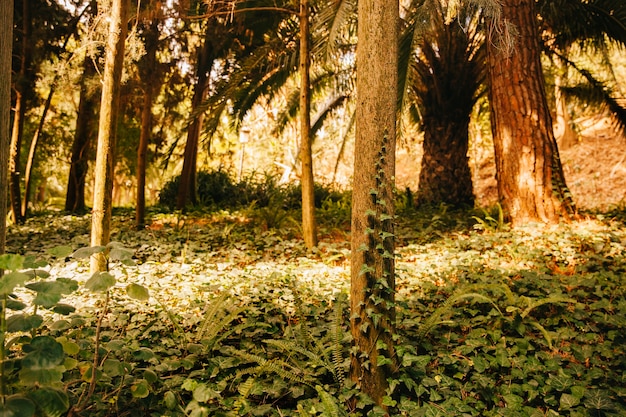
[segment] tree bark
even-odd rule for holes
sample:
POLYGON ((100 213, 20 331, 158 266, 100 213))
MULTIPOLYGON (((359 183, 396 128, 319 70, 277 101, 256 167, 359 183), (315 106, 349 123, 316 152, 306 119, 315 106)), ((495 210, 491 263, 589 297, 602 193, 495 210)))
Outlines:
POLYGON ((357 86, 356 129, 352 209, 351 266, 351 330, 354 348, 351 360, 351 378, 363 392, 372 398, 377 405, 384 407, 383 402, 388 386, 388 380, 397 370, 397 360, 394 347, 395 313, 394 210, 393 191, 394 187, 398 60, 398 39, 399 9, 398 2, 393 0, 359 1, 358 8, 357 86))
POLYGON ((545 85, 541 66, 534 0, 503 0, 501 21, 491 21, 491 33, 503 33, 505 23, 513 25, 518 32, 513 50, 507 55, 496 44, 494 38, 489 41, 488 56, 490 87, 491 121, 493 133, 499 197, 504 211, 513 226, 522 225, 533 222, 556 223, 562 218, 568 218, 574 211, 574 204, 566 185, 554 134, 545 92, 545 85))
MULTIPOLYGON (((112 191, 114 168, 114 152, 116 139, 117 119, 119 108, 120 85, 124 59, 124 49, 127 30, 127 17, 129 4, 128 0, 113 0, 112 4, 109 30, 106 49, 106 54, 100 111, 98 141, 96 159, 94 193, 91 232, 91 246, 103 246, 108 244, 110 240, 110 227, 112 207, 112 191)), ((91 272, 107 271, 107 262, 105 253, 98 253, 91 256, 91 272)))
POLYGON ((32 88, 30 76, 31 46, 31 30, 30 5, 28 0, 23 0, 22 5, 21 45, 20 58, 20 65, 16 80, 14 82, 16 98, 14 112, 13 125, 10 148, 10 157, 9 161, 11 208, 12 214, 16 223, 23 223, 24 219, 21 212, 21 188, 20 184, 21 176, 21 153, 25 114, 26 114, 26 99, 27 91, 32 88))
MULTIPOLYGON (((183 167, 180 179, 176 206, 178 210, 184 210, 187 204, 197 204, 196 186, 197 164, 197 159, 200 135, 202 129, 203 119, 203 115, 199 114, 192 119, 188 128, 187 139, 184 152, 183 167)), ((206 93, 209 81, 209 73, 213 63, 213 47, 211 41, 209 28, 207 28, 203 46, 199 49, 197 66, 196 71, 197 75, 197 79, 192 100, 192 112, 199 108, 205 98, 206 93)))
POLYGON ((140 71, 144 91, 141 119, 141 129, 137 157, 137 166, 136 170, 137 182, 137 196, 135 216, 136 224, 136 228, 139 230, 143 229, 145 222, 145 208, 146 204, 145 197, 147 152, 153 125, 152 107, 154 92, 156 87, 154 83, 157 70, 157 60, 156 55, 158 44, 158 20, 154 19, 145 28, 145 43, 146 53, 142 59, 141 63, 143 71, 140 71))
POLYGON ((76 126, 70 160, 70 169, 69 173, 65 204, 65 210, 72 213, 81 214, 86 211, 85 198, 85 179, 87 174, 92 140, 90 139, 94 133, 92 126, 93 121, 100 97, 100 88, 93 92, 89 87, 89 80, 93 78, 96 74, 96 69, 95 64, 91 58, 86 55, 83 65, 83 74, 81 79, 79 105, 77 113, 76 126))
POLYGON ((315 213, 314 184, 310 111, 311 104, 310 97, 310 76, 309 23, 309 0, 300 0, 300 33, 299 70, 301 79, 300 92, 300 134, 301 138, 300 149, 301 168, 302 218, 303 237, 306 247, 310 249, 318 245, 315 213))
POLYGON ((470 109, 464 115, 447 112, 443 109, 428 116, 424 116, 423 122, 424 130, 424 139, 423 146, 424 150, 419 179, 418 204, 435 204, 446 203, 456 206, 473 207, 474 203, 473 187, 468 155, 470 109))
POLYGON ((13 0, 0 0, 0 254, 5 253, 6 245, 6 224, 8 201, 8 162, 11 138, 9 122, 10 122, 11 98, 11 71, 12 51, 13 29, 13 0))

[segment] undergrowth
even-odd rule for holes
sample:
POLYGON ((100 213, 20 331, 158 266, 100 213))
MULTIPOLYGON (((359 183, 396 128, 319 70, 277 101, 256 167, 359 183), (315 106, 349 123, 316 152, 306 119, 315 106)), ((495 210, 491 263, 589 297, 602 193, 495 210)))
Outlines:
MULTIPOLYGON (((166 215, 153 215, 156 226, 139 233, 123 227, 128 212, 115 216, 115 238, 123 243, 110 246, 114 261, 109 275, 87 276, 85 270, 90 249, 79 249, 85 238, 79 232, 59 250, 55 227, 66 239, 72 224, 83 227, 83 219, 43 217, 11 231, 8 247, 22 256, 2 258, 7 321, 3 326, 5 367, 0 376, 3 414, 24 409, 16 416, 135 416, 362 416, 372 403, 359 393, 348 375, 350 356, 347 241, 329 233, 316 252, 308 252, 297 238, 297 230, 287 223, 278 229, 266 229, 244 213, 223 213, 194 219, 189 216, 168 223, 166 215), (33 247, 32 237, 39 235, 38 247, 33 247), (38 235, 33 230, 48 227, 38 235)), ((391 412, 397 416, 620 416, 626 414, 626 328, 625 270, 626 232, 619 219, 589 220, 553 228, 508 229, 498 218, 498 211, 456 212, 442 206, 419 211, 409 206, 400 212, 397 282, 398 373, 390 383, 391 412)), ((344 215, 349 208, 339 201, 325 206, 329 216, 344 215)), ((345 223, 322 218, 322 226, 344 229, 345 223)), ((375 407, 368 415, 381 415, 375 407)))

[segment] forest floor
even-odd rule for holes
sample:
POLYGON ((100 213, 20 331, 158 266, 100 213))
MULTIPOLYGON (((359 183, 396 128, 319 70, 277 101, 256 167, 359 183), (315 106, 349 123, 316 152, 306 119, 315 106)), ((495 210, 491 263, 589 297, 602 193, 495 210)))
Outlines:
MULTIPOLYGON (((319 210, 321 244, 314 250, 306 250, 301 239, 297 212, 277 212, 260 208, 181 214, 150 211, 148 228, 135 231, 132 209, 115 210, 111 238, 128 249, 115 252, 128 263, 111 259, 110 277, 92 276, 83 249, 89 246, 90 217, 40 211, 24 225, 8 227, 7 252, 46 260, 47 285, 18 284, 13 296, 28 304, 45 301, 47 309, 66 293, 43 294, 59 277, 65 289, 69 278, 79 288, 59 301, 78 309, 69 316, 47 313, 39 304, 14 315, 23 323, 30 313, 46 316, 36 332, 51 335, 68 350, 62 371, 64 381, 88 381, 95 335, 100 334, 104 356, 96 386, 82 411, 90 416, 129 415, 251 415, 283 416, 364 415, 365 403, 345 401, 356 392, 346 379, 350 349, 346 297, 350 284, 349 210, 339 203, 319 210)), ((396 274, 399 375, 394 396, 399 416, 451 416, 626 415, 626 353, 626 286, 622 285, 626 266, 626 215, 621 204, 626 190, 626 153, 623 139, 597 131, 561 154, 567 179, 581 210, 623 209, 555 227, 530 226, 512 230, 494 213, 480 210, 459 212, 440 207, 425 211, 406 210, 398 216, 396 274)), ((85 395, 85 384, 70 383, 65 388, 72 404, 85 395)), ((476 185, 494 190, 487 180, 476 185)), ((24 337, 15 343, 29 343, 24 337)))

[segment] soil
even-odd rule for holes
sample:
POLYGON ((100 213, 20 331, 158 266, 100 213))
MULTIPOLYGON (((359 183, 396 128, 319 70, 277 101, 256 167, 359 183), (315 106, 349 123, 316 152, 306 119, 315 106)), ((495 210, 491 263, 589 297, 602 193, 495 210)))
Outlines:
MULTIPOLYGON (((613 125, 608 121, 603 119, 587 120, 577 122, 578 132, 578 143, 568 148, 559 150, 566 180, 579 211, 605 211, 626 205, 626 137, 613 125)), ((495 167, 491 145, 487 144, 478 149, 470 149, 470 165, 473 171, 474 190, 476 198, 476 204, 481 207, 488 207, 497 203, 497 192, 495 176, 495 167)), ((420 148, 412 145, 400 148, 397 157, 397 180, 398 188, 410 187, 413 191, 417 189, 417 181, 421 151, 410 150, 420 148)))

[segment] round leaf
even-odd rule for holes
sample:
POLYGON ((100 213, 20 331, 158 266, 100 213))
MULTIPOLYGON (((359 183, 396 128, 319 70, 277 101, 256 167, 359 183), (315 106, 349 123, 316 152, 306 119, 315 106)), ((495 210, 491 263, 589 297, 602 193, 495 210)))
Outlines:
POLYGON ((127 295, 134 299, 141 301, 147 301, 149 298, 149 290, 139 284, 131 283, 126 288, 127 295))
POLYGON ((131 386, 131 392, 134 398, 146 398, 149 394, 149 385, 147 381, 142 379, 142 380, 137 381, 136 383, 131 386))
POLYGON ((15 254, 2 254, 0 257, 0 269, 9 270, 15 271, 23 268, 24 258, 23 256, 15 254))
POLYGON ((75 251, 71 256, 76 259, 85 259, 96 253, 101 253, 105 251, 106 247, 102 246, 92 246, 94 247, 89 247, 81 248, 75 251))
POLYGON ((34 416, 35 412, 35 404, 29 399, 21 396, 12 396, 6 399, 5 404, 0 404, 0 416, 5 417, 30 417, 34 416))
POLYGON ((71 255, 73 251, 73 249, 69 246, 58 246, 47 250, 48 254, 49 254, 54 257, 59 258, 64 258, 71 255))
POLYGON ((69 408, 69 398, 67 394, 62 391, 48 387, 44 387, 28 393, 29 398, 33 400, 41 410, 43 410, 45 415, 49 417, 59 417, 65 414, 65 413, 69 408))
POLYGON ((112 275, 107 272, 97 272, 92 275, 92 277, 85 283, 85 287, 91 291, 96 292, 104 292, 108 290, 115 285, 116 281, 112 275))
POLYGON ((37 328, 42 324, 43 320, 42 316, 37 315, 19 314, 11 316, 7 319, 7 330, 10 332, 29 331, 33 329, 37 328))

